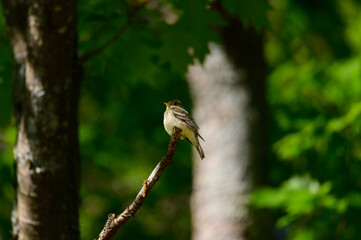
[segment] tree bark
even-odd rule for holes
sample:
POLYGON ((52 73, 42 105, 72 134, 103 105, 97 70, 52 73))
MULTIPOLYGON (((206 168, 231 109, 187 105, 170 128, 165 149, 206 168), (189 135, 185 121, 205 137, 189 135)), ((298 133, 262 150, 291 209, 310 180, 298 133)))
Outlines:
POLYGON ((14 152, 16 171, 16 201, 13 213, 13 234, 16 239, 79 239, 78 216, 79 161, 77 111, 81 76, 77 56, 77 39, 76 26, 77 22, 76 1, 8 0, 3 0, 3 9, 8 29, 14 57, 14 114, 18 130, 17 140, 14 152))
POLYGON ((265 215, 257 215, 249 208, 248 203, 250 193, 253 188, 265 182, 267 165, 267 107, 265 95, 265 88, 266 66, 263 57, 262 37, 251 29, 244 29, 239 21, 231 22, 229 26, 218 30, 225 46, 210 44, 210 53, 206 58, 203 65, 198 63, 189 67, 188 79, 193 97, 194 106, 193 115, 201 128, 200 133, 205 137, 204 149, 206 157, 204 161, 198 161, 195 152, 194 163, 192 205, 193 240, 232 239, 271 239, 270 229, 264 229, 260 219, 266 219, 265 215))

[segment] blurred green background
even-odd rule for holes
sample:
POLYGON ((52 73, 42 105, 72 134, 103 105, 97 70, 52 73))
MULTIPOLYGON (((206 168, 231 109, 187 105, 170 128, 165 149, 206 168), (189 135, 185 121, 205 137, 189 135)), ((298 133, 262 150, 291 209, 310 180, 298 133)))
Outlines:
MULTIPOLYGON (((264 35, 265 57, 269 67, 267 97, 270 107, 270 134, 271 163, 268 170, 270 187, 257 190, 252 194, 252 204, 257 207, 271 209, 277 218, 275 233, 276 239, 361 239, 360 217, 361 209, 361 2, 356 0, 273 0, 268 2, 267 11, 247 11, 240 17, 246 25, 252 20, 264 35)), ((85 64, 79 113, 82 174, 80 227, 82 239, 92 239, 98 236, 109 212, 121 212, 132 200, 151 171, 164 154, 169 138, 163 128, 162 120, 165 108, 162 102, 177 98, 182 100, 186 108, 190 110, 192 106, 188 88, 184 75, 191 58, 187 53, 189 43, 196 48, 195 56, 202 58, 207 51, 207 41, 218 41, 216 33, 210 28, 209 24, 223 24, 218 15, 204 8, 204 1, 159 1, 165 9, 162 16, 158 6, 144 8, 138 13, 137 22, 128 28, 118 41, 85 64), (181 17, 171 21, 173 14, 181 17)), ((175 156, 175 164, 168 168, 137 215, 118 234, 116 239, 189 239, 191 232, 189 200, 191 189, 191 157, 190 144, 181 141, 175 156)), ((12 149, 15 141, 16 131, 11 114, 12 108, 12 58, 3 17, 0 18, 0 239, 9 239, 11 235, 10 217, 14 192, 12 188, 13 174, 12 149)), ((79 0, 79 55, 102 44, 114 34, 125 20, 124 1, 79 0)), ((249 1, 225 1, 230 9, 233 5, 248 6, 249 1)))

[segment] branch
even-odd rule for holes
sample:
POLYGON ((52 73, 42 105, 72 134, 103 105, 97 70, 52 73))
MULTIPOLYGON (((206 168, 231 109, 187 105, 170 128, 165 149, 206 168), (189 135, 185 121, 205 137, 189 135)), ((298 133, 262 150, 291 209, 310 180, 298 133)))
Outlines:
POLYGON ((144 1, 143 3, 135 7, 134 8, 128 15, 126 21, 121 27, 115 35, 102 45, 95 49, 90 51, 79 58, 79 62, 82 64, 101 52, 115 42, 124 32, 132 23, 132 21, 136 15, 139 11, 147 2, 148 1, 144 1))
POLYGON ((136 212, 141 208, 145 199, 149 194, 152 188, 159 179, 162 173, 166 167, 173 163, 172 159, 180 138, 181 129, 174 127, 173 129, 173 133, 169 142, 167 150, 161 161, 157 165, 150 175, 147 180, 144 181, 143 186, 136 197, 133 201, 122 213, 117 216, 113 213, 108 215, 108 219, 103 229, 99 235, 98 240, 107 240, 111 239, 115 235, 119 228, 123 226, 130 218, 135 216, 136 212))

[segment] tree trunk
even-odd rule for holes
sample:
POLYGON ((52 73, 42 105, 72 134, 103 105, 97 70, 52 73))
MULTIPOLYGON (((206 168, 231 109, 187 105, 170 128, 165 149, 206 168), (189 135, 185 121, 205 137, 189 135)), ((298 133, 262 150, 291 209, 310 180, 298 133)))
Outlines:
POLYGON ((265 93, 265 83, 266 67, 263 57, 263 48, 261 36, 250 30, 243 29, 241 23, 237 22, 219 30, 225 46, 223 47, 210 43, 210 53, 206 58, 203 65, 197 63, 189 68, 188 79, 193 97, 194 107, 194 117, 201 128, 200 133, 207 140, 204 144, 205 157, 204 161, 199 161, 195 152, 194 160, 192 206, 193 240, 232 239, 270 239, 270 230, 261 229, 266 225, 259 220, 267 217, 256 214, 248 207, 249 195, 254 187, 265 182, 267 165, 267 111, 265 93))
POLYGON ((77 22, 76 1, 64 0, 47 1, 35 0, 24 1, 20 0, 3 0, 3 11, 7 24, 14 57, 14 114, 18 130, 17 140, 14 152, 16 171, 16 201, 13 213, 13 232, 14 238, 23 239, 79 239, 78 216, 79 162, 77 111, 81 76, 77 62, 77 39, 76 26, 77 22))

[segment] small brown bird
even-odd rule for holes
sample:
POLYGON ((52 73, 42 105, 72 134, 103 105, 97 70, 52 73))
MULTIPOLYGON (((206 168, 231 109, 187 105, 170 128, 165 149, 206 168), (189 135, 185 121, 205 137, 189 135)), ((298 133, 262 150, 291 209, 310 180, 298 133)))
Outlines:
POLYGON ((181 102, 178 100, 172 100, 168 102, 163 102, 166 106, 166 110, 164 114, 164 121, 163 121, 165 129, 169 135, 172 135, 173 128, 176 127, 182 130, 180 134, 181 139, 185 139, 189 141, 197 150, 201 159, 205 158, 203 150, 198 140, 198 136, 204 141, 202 137, 198 132, 199 128, 195 121, 183 107, 181 102))

